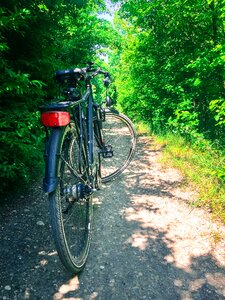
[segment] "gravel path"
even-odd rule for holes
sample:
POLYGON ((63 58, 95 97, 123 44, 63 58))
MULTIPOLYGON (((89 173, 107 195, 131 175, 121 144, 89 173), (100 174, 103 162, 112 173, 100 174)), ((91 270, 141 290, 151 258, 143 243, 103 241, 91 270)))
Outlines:
POLYGON ((76 300, 113 299, 117 300, 132 299, 163 299, 167 300, 184 299, 225 299, 225 246, 224 229, 217 224, 212 222, 205 211, 191 208, 188 203, 194 195, 189 191, 184 191, 181 186, 182 179, 175 169, 163 170, 157 161, 160 154, 160 150, 154 150, 148 137, 141 136, 139 141, 136 157, 126 172, 116 180, 107 185, 95 199, 94 214, 94 227, 93 238, 90 255, 84 271, 78 277, 70 278, 59 262, 52 240, 48 217, 48 204, 41 190, 41 183, 33 189, 23 194, 12 197, 1 207, 0 232, 1 244, 0 253, 1 275, 0 284, 1 288, 0 299, 7 300, 33 299, 76 300))

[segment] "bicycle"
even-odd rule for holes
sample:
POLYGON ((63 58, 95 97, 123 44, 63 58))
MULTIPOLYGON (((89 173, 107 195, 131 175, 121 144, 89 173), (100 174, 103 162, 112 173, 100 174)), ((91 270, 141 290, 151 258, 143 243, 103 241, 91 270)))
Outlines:
POLYGON ((93 63, 89 63, 85 68, 78 68, 67 70, 60 70, 55 73, 55 79, 60 85, 60 98, 52 103, 46 104, 41 107, 41 120, 46 132, 45 149, 44 153, 45 163, 45 176, 43 182, 43 191, 48 193, 50 216, 50 221, 57 252, 64 267, 73 274, 78 273, 83 269, 89 252, 93 217, 92 201, 93 193, 101 188, 101 182, 105 183, 116 177, 127 167, 133 156, 136 143, 136 137, 134 128, 131 122, 126 116, 108 108, 112 104, 109 97, 99 105, 94 102, 92 88, 92 79, 99 74, 104 76, 103 83, 107 90, 110 83, 110 77, 109 73, 94 67, 93 63))

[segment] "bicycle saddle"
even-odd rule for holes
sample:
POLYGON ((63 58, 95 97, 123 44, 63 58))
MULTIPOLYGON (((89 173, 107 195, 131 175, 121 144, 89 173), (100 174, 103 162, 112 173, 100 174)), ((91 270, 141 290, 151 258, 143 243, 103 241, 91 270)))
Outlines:
POLYGON ((72 81, 76 80, 75 81, 82 79, 84 79, 85 73, 83 69, 79 68, 74 68, 76 69, 59 70, 55 72, 55 78, 58 83, 66 83, 72 81))

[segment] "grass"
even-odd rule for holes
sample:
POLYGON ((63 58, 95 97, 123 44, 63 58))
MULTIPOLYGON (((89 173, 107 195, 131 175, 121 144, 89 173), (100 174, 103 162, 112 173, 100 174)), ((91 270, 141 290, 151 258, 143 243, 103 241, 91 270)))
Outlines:
MULTIPOLYGON (((221 220, 225 225, 225 159, 223 153, 215 150, 209 144, 204 148, 202 149, 186 141, 183 137, 171 134, 167 134, 160 136, 154 136, 154 139, 157 145, 161 147, 163 154, 161 162, 165 167, 174 167, 179 170, 185 179, 185 183, 190 186, 193 190, 197 191, 198 197, 193 205, 206 208, 211 212, 213 217, 221 220)), ((143 124, 139 124, 137 127, 138 132, 144 133, 149 132, 147 126, 143 124)))
POLYGON ((187 184, 191 185, 193 189, 197 190, 198 194, 198 198, 194 205, 205 207, 212 212, 212 215, 216 218, 222 220, 225 224, 225 183, 223 177, 221 176, 224 165, 224 157, 218 152, 212 149, 208 148, 206 150, 198 149, 196 146, 186 142, 184 138, 170 134, 171 135, 161 136, 156 138, 156 142, 163 146, 163 154, 162 163, 167 166, 172 166, 180 170, 180 171, 186 180, 187 184))

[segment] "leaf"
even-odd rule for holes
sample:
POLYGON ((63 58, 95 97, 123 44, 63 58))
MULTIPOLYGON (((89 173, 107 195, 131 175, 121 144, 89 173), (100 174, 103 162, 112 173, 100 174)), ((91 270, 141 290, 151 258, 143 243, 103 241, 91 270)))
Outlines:
POLYGON ((198 78, 197 77, 194 81, 193 86, 197 87, 198 86, 201 84, 201 80, 198 78))

